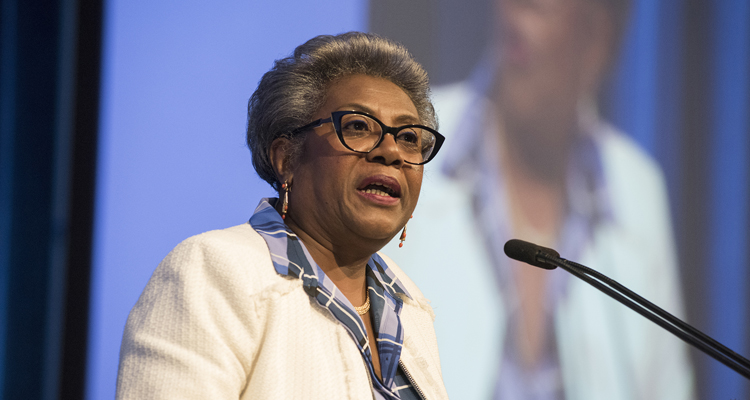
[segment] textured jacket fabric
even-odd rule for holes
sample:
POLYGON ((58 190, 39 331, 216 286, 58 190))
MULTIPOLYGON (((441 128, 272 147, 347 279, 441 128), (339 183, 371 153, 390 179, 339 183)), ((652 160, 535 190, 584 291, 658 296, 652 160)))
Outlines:
MULTIPOLYGON (((177 246, 159 265, 128 318, 121 348, 117 388, 117 399, 373 399, 372 390, 364 360, 346 329, 304 292, 301 280, 276 274, 266 243, 248 223, 227 229, 209 232, 189 238, 177 246)), ((448 398, 443 385, 433 324, 434 315, 430 306, 419 290, 389 258, 381 255, 414 298, 405 297, 401 317, 405 332, 404 346, 401 357, 403 365, 428 400, 448 398)))

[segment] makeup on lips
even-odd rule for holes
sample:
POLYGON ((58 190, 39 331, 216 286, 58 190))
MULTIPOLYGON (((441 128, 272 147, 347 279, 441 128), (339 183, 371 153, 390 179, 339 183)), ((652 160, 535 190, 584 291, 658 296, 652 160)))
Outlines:
POLYGON ((357 188, 358 193, 369 200, 384 205, 394 205, 399 203, 401 195, 401 189, 400 185, 396 179, 392 177, 384 175, 377 175, 375 176, 367 177, 361 181, 357 188))

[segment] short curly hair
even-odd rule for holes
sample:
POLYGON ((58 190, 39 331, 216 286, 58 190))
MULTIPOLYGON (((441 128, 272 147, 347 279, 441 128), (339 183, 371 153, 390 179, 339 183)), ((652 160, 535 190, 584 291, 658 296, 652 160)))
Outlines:
MULTIPOLYGON (((376 34, 356 32, 349 32, 337 35, 320 35, 297 47, 291 56, 275 61, 273 68, 264 74, 248 103, 247 144, 252 154, 253 165, 259 176, 279 191, 279 185, 270 158, 270 150, 273 140, 282 137, 291 137, 291 131, 309 122, 325 101, 326 90, 330 83, 342 77, 358 74, 387 79, 397 85, 410 97, 416 108, 422 124, 437 129, 437 119, 430 98, 429 80, 425 71, 404 46, 376 34)), ((303 139, 291 140, 293 162, 302 150, 303 139)))

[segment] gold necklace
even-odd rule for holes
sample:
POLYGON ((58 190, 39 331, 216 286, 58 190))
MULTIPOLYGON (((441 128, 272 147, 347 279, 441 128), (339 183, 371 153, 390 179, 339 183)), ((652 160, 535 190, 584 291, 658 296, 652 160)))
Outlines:
POLYGON ((354 307, 355 311, 360 315, 364 315, 369 311, 370 307, 369 289, 366 293, 366 300, 364 304, 362 306, 358 307, 354 307))

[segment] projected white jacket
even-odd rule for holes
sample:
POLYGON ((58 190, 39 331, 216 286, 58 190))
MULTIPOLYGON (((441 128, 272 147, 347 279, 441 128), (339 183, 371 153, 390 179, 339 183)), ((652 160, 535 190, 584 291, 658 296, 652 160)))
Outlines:
MULTIPOLYGON (((490 111, 482 108, 481 87, 461 82, 435 91, 435 105, 446 140, 441 154, 426 167, 420 201, 409 224, 408 237, 402 249, 397 248, 394 241, 383 250, 401 264, 429 298, 437 316, 435 326, 439 344, 445 385, 449 393, 460 389, 463 399, 488 399, 498 392, 497 384, 504 356, 502 351, 513 295, 502 290, 513 290, 508 279, 498 285, 498 264, 504 242, 487 243, 486 233, 477 221, 495 218, 502 224, 510 223, 501 203, 486 208, 495 214, 476 217, 476 192, 489 183, 470 174, 461 176, 462 163, 449 167, 458 177, 444 174, 455 149, 476 138, 476 129, 464 123, 490 111), (451 271, 451 280, 445 280, 442 271, 451 271)), ((687 354, 687 345, 676 337, 585 283, 558 269, 549 273, 567 275, 556 289, 553 319, 556 346, 565 397, 569 399, 687 399, 693 396, 693 377, 687 354)), ((607 183, 610 216, 594 226, 575 253, 560 255, 600 271, 684 320, 665 185, 657 165, 627 137, 601 121, 594 121, 592 138, 600 152, 602 177, 607 183)), ((465 156, 460 161, 472 160, 465 156)))

